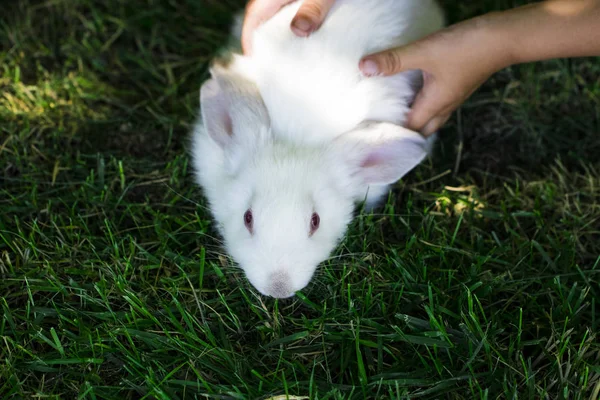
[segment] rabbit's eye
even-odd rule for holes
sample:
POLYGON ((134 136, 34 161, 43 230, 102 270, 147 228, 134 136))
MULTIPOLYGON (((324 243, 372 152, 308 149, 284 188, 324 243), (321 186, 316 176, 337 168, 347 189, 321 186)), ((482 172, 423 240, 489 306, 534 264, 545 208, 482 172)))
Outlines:
POLYGON ((320 217, 317 213, 313 213, 311 218, 310 231, 310 236, 311 236, 318 230, 320 223, 320 217))
POLYGON ((253 230, 253 215, 251 210, 249 209, 245 212, 244 217, 244 222, 246 227, 251 234, 253 230))

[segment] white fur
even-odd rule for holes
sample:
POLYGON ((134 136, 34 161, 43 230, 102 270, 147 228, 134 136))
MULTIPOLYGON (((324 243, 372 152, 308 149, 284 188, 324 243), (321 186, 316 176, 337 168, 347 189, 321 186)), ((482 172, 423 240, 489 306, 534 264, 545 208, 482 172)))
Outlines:
POLYGON ((302 1, 286 7, 257 30, 253 39, 253 57, 235 56, 230 66, 212 68, 212 79, 204 84, 201 91, 202 119, 195 125, 192 152, 198 183, 202 186, 230 254, 242 267, 251 283, 262 293, 276 297, 288 297, 308 284, 318 264, 327 258, 344 234, 357 202, 366 199, 371 207, 388 191, 388 187, 421 162, 433 142, 401 127, 421 76, 413 71, 389 77, 363 78, 358 67, 361 56, 407 43, 439 29, 443 24, 442 13, 433 0, 338 0, 321 28, 308 38, 298 38, 290 31, 290 23, 302 1), (255 222, 251 233, 245 226, 243 216, 247 209, 252 209, 255 222), (310 236, 310 220, 315 211, 321 216, 320 228, 310 236))

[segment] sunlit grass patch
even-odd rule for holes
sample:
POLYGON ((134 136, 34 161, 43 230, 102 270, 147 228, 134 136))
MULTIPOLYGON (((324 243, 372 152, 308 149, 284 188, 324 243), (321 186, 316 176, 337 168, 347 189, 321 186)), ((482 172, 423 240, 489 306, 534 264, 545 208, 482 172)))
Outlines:
POLYGON ((70 72, 63 76, 55 76, 43 70, 38 71, 39 76, 36 82, 32 84, 26 84, 20 80, 20 69, 17 65, 14 69, 5 71, 0 82, 0 117, 9 122, 19 122, 19 125, 28 124, 34 124, 39 129, 47 129, 57 130, 66 135, 73 135, 87 123, 94 120, 102 120, 107 118, 107 106, 96 100, 101 99, 107 88, 100 82, 94 82, 74 72, 70 72))

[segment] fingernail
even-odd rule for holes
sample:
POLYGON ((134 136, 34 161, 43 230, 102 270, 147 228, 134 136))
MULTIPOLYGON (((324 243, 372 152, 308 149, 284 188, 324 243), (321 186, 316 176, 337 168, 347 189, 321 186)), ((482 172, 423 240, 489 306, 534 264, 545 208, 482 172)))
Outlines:
POLYGON ((366 59, 368 60, 363 60, 360 64, 360 68, 364 75, 369 76, 374 76, 380 74, 378 66, 374 61, 370 60, 366 59))
POLYGON ((425 125, 421 132, 425 137, 430 136, 439 130, 439 125, 440 123, 439 118, 434 118, 425 125))
POLYGON ((301 17, 292 21, 292 29, 296 35, 304 37, 309 35, 313 30, 313 22, 303 17, 301 17))

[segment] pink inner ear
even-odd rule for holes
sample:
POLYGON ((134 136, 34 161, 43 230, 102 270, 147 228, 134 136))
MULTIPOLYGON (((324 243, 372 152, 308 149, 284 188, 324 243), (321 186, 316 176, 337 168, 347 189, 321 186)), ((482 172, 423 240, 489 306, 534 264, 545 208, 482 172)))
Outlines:
POLYGON ((359 173, 363 180, 367 184, 390 184, 395 182, 401 178, 419 163, 426 156, 426 149, 416 141, 403 138, 389 141, 372 146, 362 154, 363 157, 360 164, 359 173))
POLYGON ((227 94, 219 85, 216 79, 210 79, 203 84, 201 91, 201 105, 202 115, 209 134, 217 143, 223 147, 228 145, 233 134, 233 123, 230 114, 231 102, 227 94))
POLYGON ((226 133, 231 137, 233 136, 233 127, 232 120, 228 112, 224 112, 223 119, 222 123, 226 133))
POLYGON ((360 165, 361 168, 367 168, 374 167, 378 166, 387 161, 394 156, 394 150, 388 147, 380 147, 371 151, 368 155, 362 162, 360 165))

